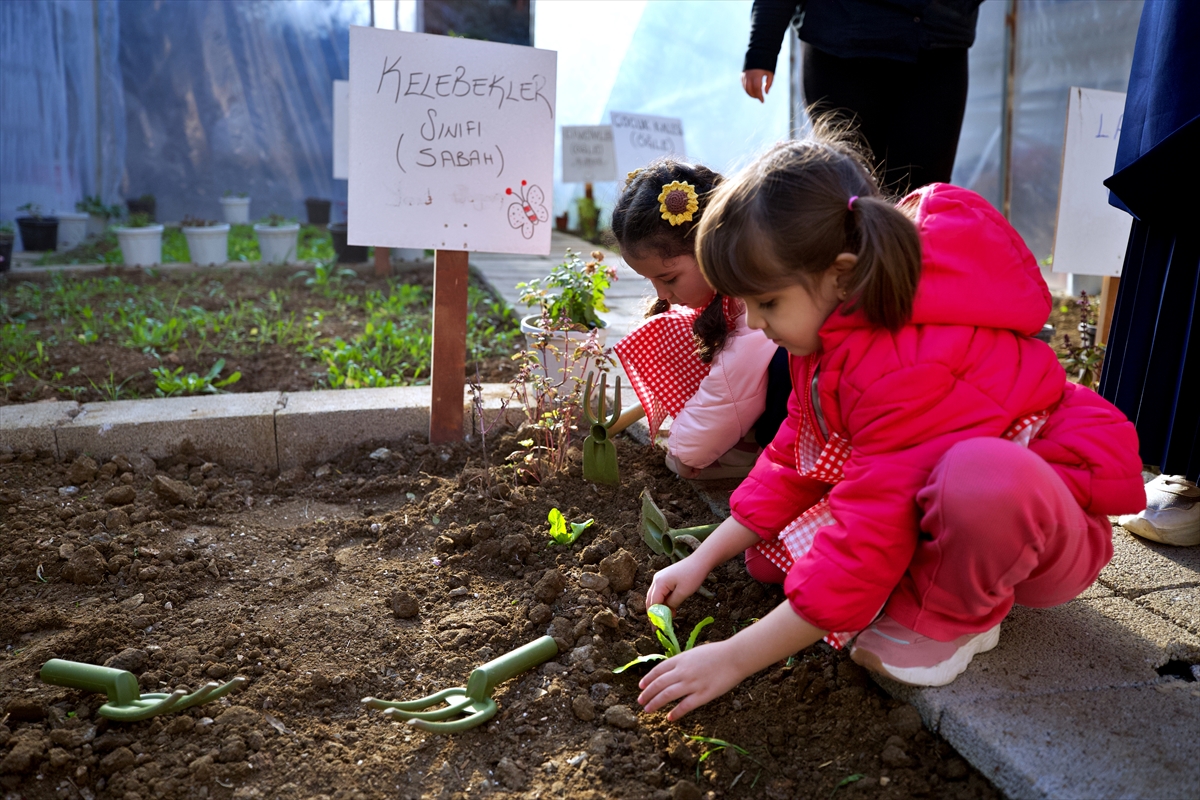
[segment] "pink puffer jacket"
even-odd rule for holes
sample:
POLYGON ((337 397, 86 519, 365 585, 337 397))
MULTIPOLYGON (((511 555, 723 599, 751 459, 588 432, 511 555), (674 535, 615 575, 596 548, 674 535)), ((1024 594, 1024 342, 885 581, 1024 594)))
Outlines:
MULTIPOLYGON (((1032 337, 1048 318, 1051 298, 1035 259, 1014 229, 978 194, 953 186, 935 183, 911 195, 922 246, 922 272, 911 321, 895 333, 869 324, 861 313, 845 315, 835 311, 822 328, 818 395, 829 430, 847 437, 853 450, 829 499, 835 523, 819 530, 811 550, 791 567, 783 589, 799 616, 825 630, 858 630, 868 625, 900 580, 914 553, 918 532, 916 496, 941 456, 955 443, 971 437, 998 437, 1023 416, 1047 410, 1052 413, 1029 446, 1057 471, 1085 511, 1091 514, 1134 513, 1145 506, 1135 428, 1117 409, 1091 391, 1068 382, 1052 348, 1032 337)), ((794 457, 799 404, 810 402, 801 359, 792 359, 795 394, 788 419, 731 500, 732 515, 767 540, 773 538, 828 488, 796 473, 794 457)))

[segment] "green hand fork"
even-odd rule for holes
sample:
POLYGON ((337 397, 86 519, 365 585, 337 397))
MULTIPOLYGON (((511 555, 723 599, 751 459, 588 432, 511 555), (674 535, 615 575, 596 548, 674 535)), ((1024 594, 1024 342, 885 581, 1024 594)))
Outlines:
POLYGON ((179 711, 206 703, 224 696, 248 682, 241 676, 223 684, 209 682, 191 695, 181 688, 169 694, 159 693, 140 694, 136 677, 130 672, 108 667, 59 659, 51 659, 41 668, 40 677, 46 683, 108 694, 108 701, 97 710, 100 716, 116 721, 131 722, 143 720, 157 715, 179 711))
POLYGON ((647 488, 642 494, 642 509, 639 528, 645 542, 654 552, 669 556, 673 562, 680 561, 698 548, 703 540, 717 528, 719 524, 713 524, 676 529, 670 528, 664 514, 654 502, 647 488))
POLYGON ((592 415, 592 394, 594 373, 589 371, 585 384, 583 415, 590 428, 590 434, 585 440, 583 446, 583 476, 585 480, 610 485, 619 485, 619 470, 615 446, 609 438, 609 429, 618 421, 621 411, 621 378, 617 375, 614 403, 606 420, 606 402, 607 374, 602 372, 599 387, 598 414, 592 415))
POLYGON ((426 732, 449 734, 462 732, 483 724, 497 713, 498 707, 491 695, 497 685, 530 669, 554 657, 559 651, 553 637, 545 636, 498 657, 473 670, 465 687, 450 688, 413 701, 395 702, 366 697, 361 702, 369 708, 382 709, 385 717, 404 722, 426 732), (443 702, 447 705, 434 710, 425 710, 443 702))

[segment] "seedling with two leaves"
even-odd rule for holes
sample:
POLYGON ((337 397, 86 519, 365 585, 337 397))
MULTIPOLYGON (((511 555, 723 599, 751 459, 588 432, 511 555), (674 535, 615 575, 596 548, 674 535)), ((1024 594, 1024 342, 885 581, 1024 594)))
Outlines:
POLYGON ((548 515, 548 521, 550 525, 549 534, 552 540, 552 544, 567 545, 573 544, 585 530, 594 524, 594 518, 590 518, 581 523, 570 522, 568 531, 568 524, 560 510, 552 507, 548 515))
POLYGON ((670 608, 662 604, 654 604, 647 609, 647 616, 655 627, 655 633, 666 654, 649 654, 641 656, 626 664, 613 670, 615 674, 621 673, 633 666, 658 660, 665 660, 682 652, 693 648, 701 630, 708 625, 714 622, 714 618, 710 616, 703 619, 693 628, 684 647, 680 646, 673 628, 673 616, 670 608))
POLYGON ((130 672, 108 667, 59 659, 51 659, 41 668, 40 677, 46 683, 97 692, 106 692, 109 701, 102 705, 97 712, 102 717, 121 722, 140 721, 157 715, 176 712, 207 703, 224 696, 246 684, 246 678, 238 677, 224 684, 210 682, 191 694, 180 688, 169 694, 159 693, 140 694, 136 677, 130 672))

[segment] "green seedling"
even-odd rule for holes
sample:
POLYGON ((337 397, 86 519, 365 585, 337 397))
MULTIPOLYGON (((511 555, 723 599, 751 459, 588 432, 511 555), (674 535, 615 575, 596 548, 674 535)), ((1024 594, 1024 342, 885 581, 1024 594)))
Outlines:
POLYGON ((569 523, 570 531, 568 531, 568 524, 559 509, 553 507, 547 516, 550 526, 549 534, 554 543, 562 545, 572 545, 586 529, 594 524, 594 518, 590 518, 583 523, 569 523))
POLYGON ((647 654, 613 670, 616 675, 636 665, 666 659, 693 648, 701 630, 708 625, 714 622, 714 618, 710 616, 703 619, 693 628, 685 646, 681 648, 673 628, 673 616, 670 608, 662 604, 654 604, 647 609, 647 616, 655 627, 655 633, 666 654, 647 654))
POLYGON ((162 396, 172 396, 177 394, 190 395, 202 393, 219 393, 222 388, 238 381, 241 377, 240 371, 236 371, 223 380, 216 380, 225 366, 225 359, 219 359, 203 377, 191 372, 185 376, 181 374, 184 368, 180 367, 173 370, 163 367, 157 367, 149 370, 155 378, 158 391, 162 396))
POLYGON ((594 373, 589 371, 586 380, 582 408, 583 415, 590 428, 590 433, 583 444, 583 476, 585 480, 610 485, 619 485, 619 471, 615 447, 609 436, 609 430, 619 419, 621 407, 621 388, 620 375, 616 379, 614 402, 606 419, 606 400, 607 374, 602 372, 599 385, 598 414, 592 415, 592 393, 594 373))
POLYGON ((697 762, 696 776, 699 780, 701 766, 709 757, 727 748, 731 748, 741 755, 746 757, 761 767, 761 762, 751 756, 748 750, 736 744, 721 739, 696 735, 688 735, 687 738, 709 746, 700 756, 697 762))
POLYGON ((863 779, 866 775, 861 773, 857 773, 848 776, 840 781, 831 792, 830 798, 832 798, 838 789, 863 779))
POLYGON ((670 528, 664 514, 653 501, 648 489, 642 492, 642 511, 639 527, 643 539, 654 552, 670 557, 672 561, 680 561, 698 548, 703 540, 717 528, 719 524, 714 524, 676 529, 670 528))
POLYGON ((245 685, 246 679, 239 676, 224 684, 209 682, 191 695, 181 688, 169 694, 159 693, 140 694, 136 677, 127 671, 96 665, 51 658, 40 671, 41 680, 49 684, 106 693, 109 700, 97 710, 100 716, 119 722, 134 722, 162 714, 179 711, 216 700, 245 685))
POLYGON ((363 698, 362 703, 368 707, 383 710, 384 715, 393 720, 402 721, 423 731, 446 734, 457 733, 482 725, 497 713, 499 707, 491 695, 497 685, 530 669, 554 657, 559 651, 553 637, 544 636, 497 658, 472 671, 465 687, 450 688, 416 700, 401 702, 386 701, 371 697, 363 698), (444 702, 445 706, 432 710, 426 710, 444 702))

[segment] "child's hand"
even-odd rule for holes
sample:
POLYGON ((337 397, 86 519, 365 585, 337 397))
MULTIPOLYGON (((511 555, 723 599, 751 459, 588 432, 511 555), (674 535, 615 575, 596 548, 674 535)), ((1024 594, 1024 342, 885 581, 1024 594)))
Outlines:
POLYGON ((747 676, 741 672, 735 659, 727 652, 728 642, 719 642, 695 647, 661 662, 638 683, 642 691, 637 700, 647 712, 653 712, 678 699, 678 703, 668 714, 668 721, 675 721, 696 708, 726 693, 747 676))
POLYGON ((656 573, 653 578, 646 600, 647 607, 655 604, 664 603, 675 611, 681 603, 701 586, 709 571, 705 562, 692 555, 656 573))

